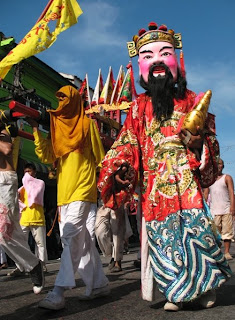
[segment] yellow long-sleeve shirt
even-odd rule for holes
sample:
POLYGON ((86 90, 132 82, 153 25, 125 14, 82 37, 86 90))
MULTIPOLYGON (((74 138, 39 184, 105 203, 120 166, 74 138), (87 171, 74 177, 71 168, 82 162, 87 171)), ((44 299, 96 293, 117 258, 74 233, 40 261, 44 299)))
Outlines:
POLYGON ((45 226, 45 219, 44 210, 42 206, 38 204, 33 204, 30 208, 28 205, 28 196, 26 191, 23 187, 20 192, 19 199, 27 206, 22 210, 21 214, 20 223, 21 226, 45 226))
POLYGON ((55 157, 52 146, 51 141, 42 137, 39 131, 35 132, 34 133, 35 152, 42 163, 53 163, 56 159, 58 161, 57 168, 57 202, 58 206, 70 203, 74 201, 87 201, 95 203, 97 202, 96 168, 102 160, 105 154, 101 140, 95 123, 91 119, 90 124, 90 129, 86 137, 84 145, 83 152, 75 151, 69 153, 57 159, 55 157))

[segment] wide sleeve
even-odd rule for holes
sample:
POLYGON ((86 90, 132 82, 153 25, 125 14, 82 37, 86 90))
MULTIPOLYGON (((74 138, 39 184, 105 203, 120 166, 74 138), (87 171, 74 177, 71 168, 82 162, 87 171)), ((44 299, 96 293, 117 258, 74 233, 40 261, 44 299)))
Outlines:
POLYGON ((40 132, 41 131, 37 131, 33 133, 34 136, 35 152, 41 162, 46 164, 50 164, 55 162, 56 158, 54 154, 52 146, 51 139, 47 139, 43 138, 40 132))
POLYGON ((96 166, 101 166, 101 162, 103 159, 105 155, 105 153, 101 139, 96 125, 94 121, 92 119, 91 122, 90 126, 91 138, 92 150, 95 160, 96 166))
POLYGON ((219 144, 216 138, 215 127, 215 118, 213 114, 208 113, 205 126, 205 136, 202 151, 200 165, 199 169, 200 171, 200 175, 201 185, 204 189, 208 187, 214 183, 218 174, 218 161, 220 153, 219 146, 219 144))
POLYGON ((98 188, 101 194, 102 199, 105 205, 106 206, 114 210, 118 208, 124 203, 130 200, 133 193, 134 192, 138 177, 139 166, 140 160, 139 143, 137 135, 138 129, 138 119, 136 118, 134 119, 132 115, 132 107, 129 112, 122 128, 116 140, 109 151, 107 153, 102 163, 102 166, 98 183, 98 188), (120 168, 123 163, 129 163, 129 170, 131 177, 130 185, 123 190, 117 192, 114 187, 114 175, 120 168))

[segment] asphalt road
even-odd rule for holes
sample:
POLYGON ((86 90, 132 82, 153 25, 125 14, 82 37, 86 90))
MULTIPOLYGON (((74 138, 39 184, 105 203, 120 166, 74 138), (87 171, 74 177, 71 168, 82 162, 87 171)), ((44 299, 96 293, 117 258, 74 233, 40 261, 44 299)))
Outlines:
MULTIPOLYGON (((124 256, 123 267, 123 271, 119 273, 110 273, 107 267, 109 260, 101 256, 105 272, 110 282, 111 292, 110 296, 92 301, 78 301, 77 295, 83 292, 84 286, 78 275, 76 281, 77 287, 71 290, 66 291, 66 308, 59 311, 49 311, 38 308, 38 302, 45 297, 46 293, 53 288, 54 281, 59 267, 59 261, 55 260, 49 261, 46 276, 46 285, 44 291, 39 295, 34 295, 32 291, 32 286, 29 276, 14 278, 7 277, 6 274, 12 269, 0 270, 0 320, 32 320, 41 320, 48 319, 69 320, 73 319, 84 320, 166 320, 171 319, 180 320, 184 319, 195 320, 235 320, 235 277, 233 277, 220 288, 217 291, 217 302, 215 307, 207 310, 201 308, 196 303, 192 303, 182 310, 175 313, 164 312, 163 307, 166 299, 159 293, 155 302, 142 301, 140 293, 140 271, 135 268, 133 262, 136 259, 138 247, 132 247, 129 254, 124 256)), ((233 242, 231 252, 234 258, 229 264, 235 274, 235 245, 233 242)))

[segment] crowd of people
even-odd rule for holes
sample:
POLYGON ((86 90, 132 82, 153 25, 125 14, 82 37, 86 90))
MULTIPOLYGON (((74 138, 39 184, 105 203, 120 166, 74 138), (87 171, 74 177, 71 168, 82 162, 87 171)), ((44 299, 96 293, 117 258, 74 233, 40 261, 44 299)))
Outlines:
MULTIPOLYGON (((219 147, 212 120, 208 115, 204 123, 196 126, 194 134, 182 124, 186 116, 204 99, 204 94, 197 95, 188 89, 183 64, 179 67, 175 50, 181 48, 181 42, 178 35, 164 25, 159 26, 152 22, 147 31, 142 28, 128 45, 130 56, 138 55, 140 82, 145 91, 133 102, 119 135, 109 151, 105 154, 98 130, 94 121, 86 116, 81 97, 73 86, 62 87, 56 94, 59 108, 50 111, 50 134, 44 139, 35 120, 27 118, 28 123, 32 126, 36 154, 41 162, 48 164, 57 163, 57 209, 62 250, 59 270, 53 288, 39 304, 41 308, 56 310, 65 308, 65 290, 75 287, 75 273, 78 272, 86 287, 84 294, 78 296, 78 300, 90 300, 110 294, 110 287, 94 239, 95 234, 102 253, 110 258, 109 269, 114 272, 121 272, 124 242, 128 237, 128 221, 125 211, 137 189, 139 194, 138 213, 138 222, 141 239, 141 250, 138 258, 141 263, 141 290, 143 299, 150 301, 154 299, 155 284, 166 299, 164 311, 177 311, 183 308, 185 303, 197 300, 205 309, 214 306, 216 299, 216 291, 232 274, 228 261, 231 257, 229 249, 233 233, 231 226, 235 211, 233 184, 231 176, 223 177, 219 159, 219 147), (212 217, 206 201, 210 193, 210 204, 219 233, 212 228, 212 217), (103 203, 97 211, 97 186, 103 203), (224 200, 218 206, 216 189, 224 200), (221 235, 224 242, 225 256, 221 250, 221 235), (99 178, 97 184, 97 170, 99 170, 99 178)), ((34 167, 26 166, 22 188, 18 190, 17 175, 12 164, 12 145, 10 136, 5 127, 1 125, 0 154, 0 204, 1 208, 0 233, 0 246, 14 260, 19 271, 29 272, 32 276, 33 290, 37 295, 44 288, 44 273, 47 257, 45 241, 45 221, 43 217, 42 195, 44 191, 44 183, 35 177, 34 167), (34 255, 30 250, 26 238, 31 230, 37 249, 34 255)))

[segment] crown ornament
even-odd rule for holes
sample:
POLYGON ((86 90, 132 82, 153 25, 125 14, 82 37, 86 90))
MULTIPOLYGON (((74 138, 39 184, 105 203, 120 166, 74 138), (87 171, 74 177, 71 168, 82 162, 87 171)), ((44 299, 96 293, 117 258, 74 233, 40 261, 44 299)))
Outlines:
POLYGON ((148 32, 144 29, 140 29, 138 33, 138 35, 134 35, 132 41, 128 42, 127 41, 127 46, 130 58, 135 56, 138 55, 140 48, 144 45, 150 43, 159 41, 160 42, 166 42, 171 43, 174 47, 176 49, 181 49, 182 47, 182 41, 181 34, 179 33, 175 33, 174 30, 170 29, 168 30, 166 25, 162 25, 158 27, 158 25, 154 22, 150 22, 148 26, 148 32))

